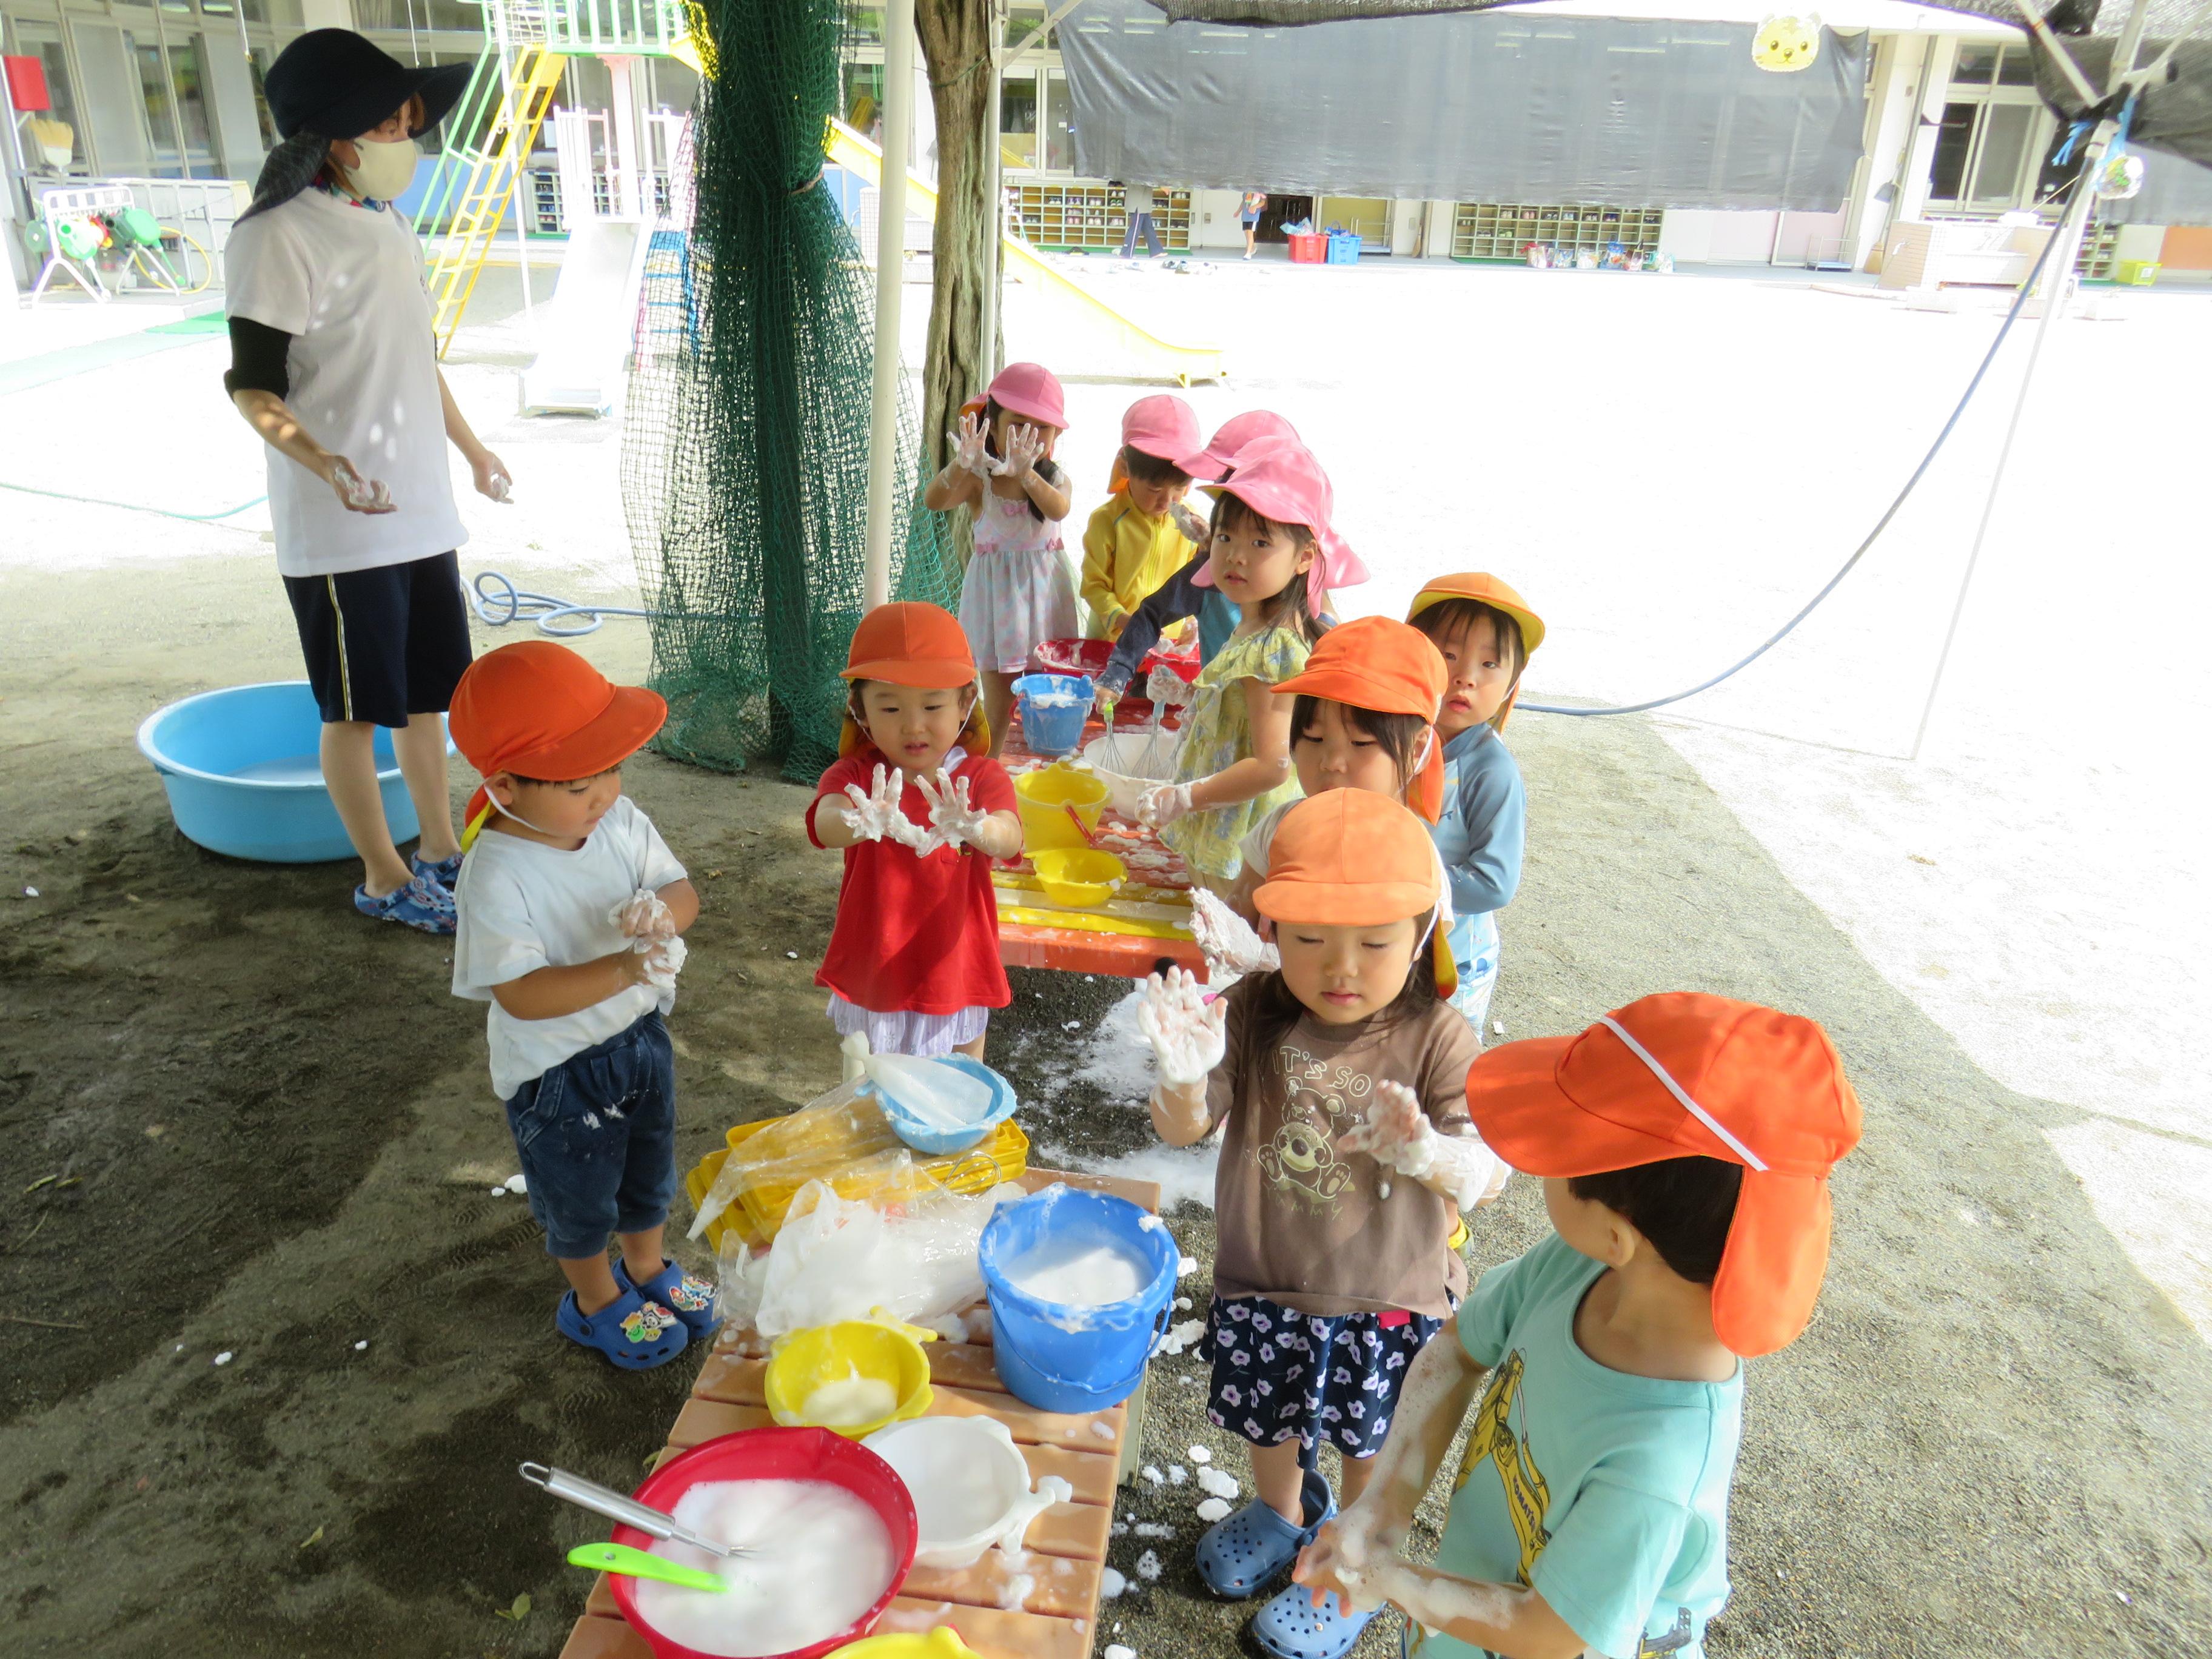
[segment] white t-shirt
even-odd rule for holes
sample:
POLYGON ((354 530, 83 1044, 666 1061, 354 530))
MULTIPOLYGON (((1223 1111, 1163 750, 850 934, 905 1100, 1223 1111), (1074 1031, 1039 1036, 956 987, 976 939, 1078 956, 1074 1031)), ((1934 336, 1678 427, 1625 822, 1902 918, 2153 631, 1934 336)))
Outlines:
POLYGON ((454 502, 421 243, 406 221, 392 210, 359 207, 313 187, 234 228, 225 249, 228 313, 290 334, 289 405, 322 447, 349 459, 362 476, 387 484, 396 511, 383 515, 352 513, 341 507, 330 484, 269 446, 269 489, 279 570, 286 575, 316 576, 407 562, 457 549, 467 538, 454 502))
POLYGON ((608 914, 641 887, 656 890, 687 877, 648 817, 622 796, 578 850, 562 850, 488 828, 476 838, 454 888, 459 921, 453 954, 453 994, 488 1003, 487 1031, 493 1087, 501 1101, 564 1060, 620 1033, 656 1007, 665 1014, 672 1007, 675 993, 638 985, 574 1013, 550 1019, 522 1020, 507 1014, 493 998, 491 988, 548 966, 572 966, 607 956, 629 944, 608 914))

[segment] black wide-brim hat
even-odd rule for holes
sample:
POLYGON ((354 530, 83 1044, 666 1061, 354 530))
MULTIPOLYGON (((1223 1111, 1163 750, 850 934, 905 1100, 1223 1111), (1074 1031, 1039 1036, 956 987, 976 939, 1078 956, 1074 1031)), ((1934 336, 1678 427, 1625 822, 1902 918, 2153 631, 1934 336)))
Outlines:
POLYGON ((473 70, 469 63, 415 68, 400 63, 362 35, 349 29, 325 27, 298 36, 278 55, 266 74, 264 89, 272 119, 283 138, 309 134, 336 140, 350 140, 382 125, 416 96, 422 100, 423 118, 415 134, 435 126, 459 100, 473 70))

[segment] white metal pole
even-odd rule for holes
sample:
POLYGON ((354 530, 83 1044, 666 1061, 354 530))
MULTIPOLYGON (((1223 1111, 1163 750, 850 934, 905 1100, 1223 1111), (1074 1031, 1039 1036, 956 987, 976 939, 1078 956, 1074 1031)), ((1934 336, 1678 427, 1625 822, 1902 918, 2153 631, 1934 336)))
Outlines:
POLYGON ((882 12, 884 45, 882 142, 878 185, 876 309, 865 554, 866 606, 871 611, 890 598, 890 557, 895 514, 898 511, 897 419, 901 359, 900 341, 908 143, 913 99, 915 36, 913 0, 886 0, 882 12))
MULTIPOLYGON (((989 75, 985 137, 988 150, 986 173, 988 191, 987 268, 982 290, 981 343, 987 381, 998 369, 997 340, 1001 291, 1004 191, 1002 172, 1002 71, 1000 63, 1004 8, 997 0, 990 5, 989 75)), ((1042 130, 1040 119, 1038 138, 1042 142, 1042 130)))

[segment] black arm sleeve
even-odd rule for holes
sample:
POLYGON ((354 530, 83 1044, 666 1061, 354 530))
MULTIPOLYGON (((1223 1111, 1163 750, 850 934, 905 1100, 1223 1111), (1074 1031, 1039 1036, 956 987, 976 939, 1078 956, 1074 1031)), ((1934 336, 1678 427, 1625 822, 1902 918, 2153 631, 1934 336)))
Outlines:
POLYGON ((281 398, 289 395, 289 353, 293 336, 252 319, 232 317, 227 320, 233 356, 232 364, 222 378, 227 394, 249 389, 268 392, 281 398))
POLYGON ((1098 680, 1117 694, 1125 690, 1141 661, 1152 649, 1166 626, 1196 615, 1202 595, 1191 579, 1203 568, 1207 556, 1202 553, 1174 574, 1162 586, 1146 599, 1126 623, 1106 667, 1101 671, 1098 680))

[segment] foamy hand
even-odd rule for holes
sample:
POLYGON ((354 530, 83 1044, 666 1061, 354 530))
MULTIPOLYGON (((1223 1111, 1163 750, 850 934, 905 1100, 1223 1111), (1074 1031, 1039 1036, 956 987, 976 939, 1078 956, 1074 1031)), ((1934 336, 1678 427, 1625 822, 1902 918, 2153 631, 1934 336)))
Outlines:
POLYGON ((929 850, 929 834, 908 817, 902 805, 906 781, 902 769, 892 769, 888 774, 880 763, 873 770, 872 788, 864 793, 857 784, 846 785, 845 793, 854 805, 841 812, 848 829, 862 841, 890 840, 915 848, 918 853, 929 850))
POLYGON ((940 767, 934 779, 919 775, 915 782, 928 805, 928 819, 933 847, 969 844, 988 852, 981 835, 990 814, 970 804, 969 780, 954 777, 949 769, 940 767))
POLYGON ((1210 546, 1211 538, 1208 528, 1184 503, 1178 501, 1170 506, 1170 515, 1179 532, 1186 539, 1199 546, 1210 546))
POLYGON ((1043 434, 1036 426, 1024 422, 1012 427, 1007 434, 1007 455, 994 469, 1000 476, 1018 478, 1031 471, 1044 453, 1043 434))
POLYGON ((1148 673, 1146 683, 1146 696, 1152 702, 1164 707, 1188 707, 1194 700, 1194 689, 1170 667, 1163 665, 1153 668, 1148 673))
POLYGON ((992 472, 992 464, 986 449, 986 435, 982 421, 977 414, 969 413, 960 416, 957 432, 947 434, 956 443, 954 466, 988 481, 992 472))
POLYGON ((1386 1577, 1394 1561, 1399 1539, 1356 1504, 1322 1528, 1313 1542, 1300 1552, 1293 1573, 1294 1581, 1310 1590, 1314 1607, 1322 1609, 1329 1595, 1335 1595, 1346 1613, 1376 1606, 1388 1596, 1381 1585, 1369 1581, 1386 1577))
POLYGON ((1378 1083, 1368 1102, 1364 1119, 1337 1139, 1340 1151, 1362 1152, 1451 1200, 1462 1211, 1471 1210, 1497 1196, 1504 1184, 1509 1170, 1481 1140, 1471 1136, 1446 1136, 1438 1133, 1411 1090, 1402 1084, 1387 1080, 1378 1083))
POLYGON ((1242 975, 1273 969, 1280 966, 1277 948, 1261 939, 1255 931, 1218 896, 1200 886, 1192 888, 1193 933, 1210 967, 1216 972, 1242 975))
POLYGON ((1188 1087, 1200 1084, 1225 1054, 1226 1000, 1206 1002, 1203 988, 1192 974, 1172 967, 1164 976, 1155 975, 1147 981, 1137 1013, 1138 1028, 1153 1048, 1160 1081, 1170 1086, 1188 1087))
POLYGON ((1158 783, 1147 787, 1139 797, 1138 817, 1146 826, 1157 830, 1167 826, 1185 817, 1193 810, 1189 785, 1182 783, 1158 783))
POLYGON ((329 479, 341 502, 348 510, 374 514, 392 513, 397 509, 385 482, 364 477, 347 458, 335 457, 332 461, 329 479))
POLYGON ((672 936, 647 946, 641 972, 646 983, 659 990, 672 991, 688 956, 688 947, 681 936, 672 936))
POLYGON ((653 889, 639 888, 631 897, 611 908, 608 919, 622 933, 637 942, 633 948, 644 951, 653 945, 678 936, 672 911, 653 889))

